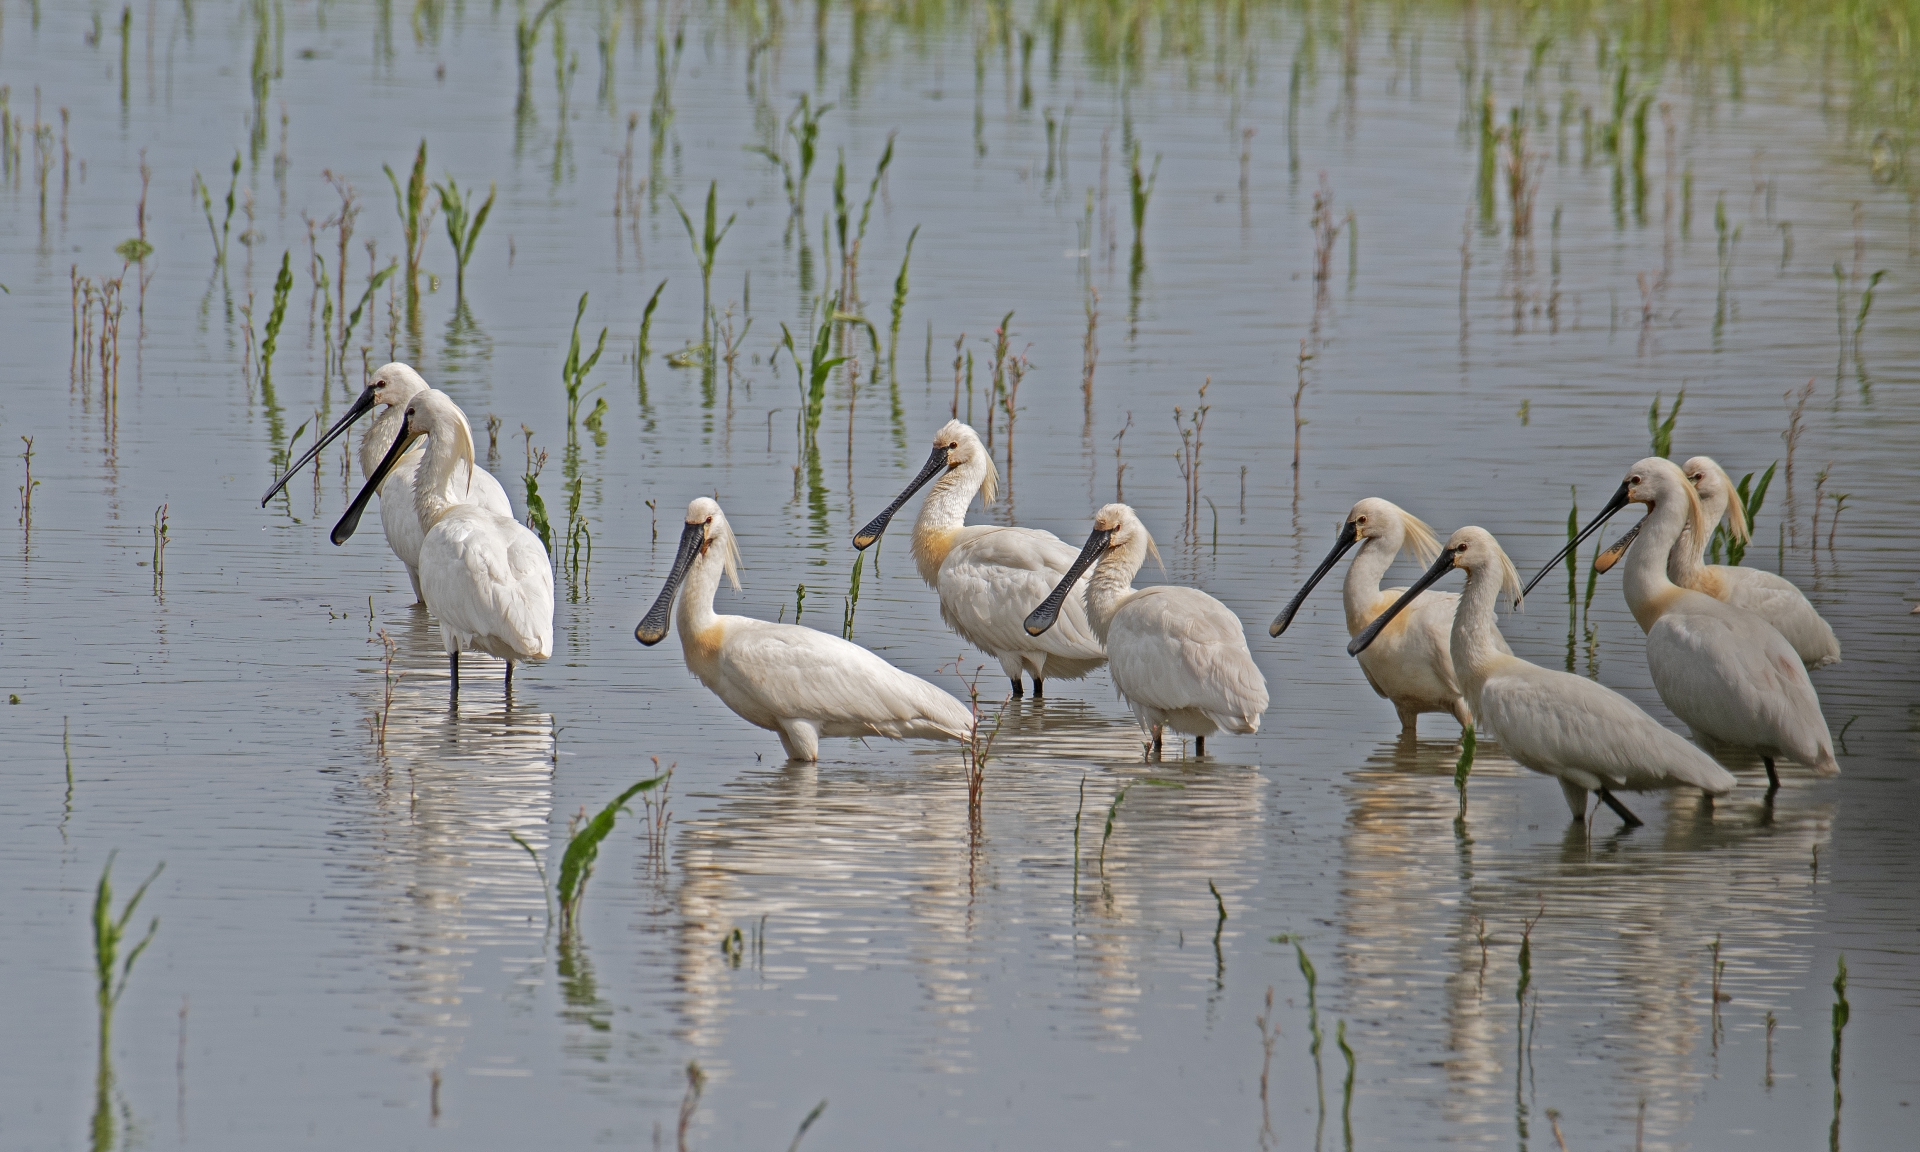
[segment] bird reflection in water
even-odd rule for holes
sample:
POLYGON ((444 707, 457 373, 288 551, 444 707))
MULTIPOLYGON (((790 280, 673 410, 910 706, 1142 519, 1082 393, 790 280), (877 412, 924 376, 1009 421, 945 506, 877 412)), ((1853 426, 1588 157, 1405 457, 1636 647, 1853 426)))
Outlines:
MULTIPOLYGON (((838 765, 825 745, 822 765, 791 764, 740 775, 697 817, 678 822, 674 845, 680 1033, 696 1047, 719 1046, 727 1020, 750 993, 810 993, 846 965, 911 972, 920 989, 919 1005, 941 1024, 915 1053, 920 1066, 933 1071, 972 1071, 978 1014, 994 1006, 996 994, 986 983, 1006 947, 1031 948, 1059 977, 1062 1028, 1096 1044, 1125 1047, 1143 1040, 1135 1015, 1150 969, 1170 963, 1199 984, 1214 985, 1222 961, 1206 943, 1218 920, 1210 879, 1230 908, 1239 908, 1261 873, 1265 785, 1258 767, 1211 761, 1153 770, 1178 788, 1144 786, 1136 725, 1079 700, 1009 705, 988 768, 982 833, 987 843, 1058 845, 1058 850, 1020 858, 975 849, 960 758, 948 748, 838 765), (726 942, 736 927, 751 935, 765 921, 756 963, 734 968, 726 942), (1106 812, 1118 790, 1131 784, 1106 852, 1104 879, 1096 864, 1106 812), (1084 776, 1079 900, 1075 902, 1071 831, 1084 776)), ((1227 960, 1239 927, 1230 923, 1222 933, 1227 960)), ((802 1003, 782 1010, 832 1012, 802 1003)))
POLYGON ((1350 1019, 1378 1021, 1364 1041, 1405 1060, 1443 1065, 1449 1086, 1441 1108, 1450 1123, 1506 1132, 1540 1113, 1528 1075, 1515 1096, 1516 1078, 1544 1043, 1562 1060, 1592 1061, 1609 1079, 1595 1084, 1597 1105, 1630 1123, 1644 1097, 1649 1141, 1683 1130, 1690 1123, 1701 1079, 1694 1052, 1721 1043, 1706 996, 1712 974, 1708 945, 1722 937, 1726 993, 1749 1014, 1780 1011, 1811 968, 1818 907, 1807 860, 1829 840, 1834 806, 1815 803, 1772 814, 1756 788, 1710 803, 1692 790, 1661 794, 1661 814, 1642 829, 1600 837, 1578 823, 1562 831, 1556 814, 1528 791, 1533 778, 1486 740, 1477 749, 1459 835, 1444 829, 1460 810, 1451 780, 1458 744, 1399 740, 1382 743, 1344 786, 1350 813, 1343 841, 1341 961, 1350 1019), (1530 938, 1532 970, 1524 1036, 1515 1009, 1519 947, 1526 922, 1539 916, 1530 938))
POLYGON ((547 926, 545 894, 539 877, 509 832, 545 857, 552 814, 553 716, 506 701, 455 713, 446 708, 446 667, 428 614, 413 611, 382 623, 395 646, 390 668, 376 643, 362 666, 359 694, 369 717, 384 718, 384 748, 370 724, 366 756, 339 768, 333 836, 338 848, 330 857, 333 895, 345 903, 345 927, 353 954, 379 958, 371 977, 340 974, 337 979, 358 981, 346 990, 376 1002, 392 1018, 379 1043, 404 1063, 436 1070, 460 1057, 466 1036, 465 986, 480 978, 471 965, 476 949, 507 944, 529 959, 509 961, 500 979, 509 1001, 531 1002, 547 926))

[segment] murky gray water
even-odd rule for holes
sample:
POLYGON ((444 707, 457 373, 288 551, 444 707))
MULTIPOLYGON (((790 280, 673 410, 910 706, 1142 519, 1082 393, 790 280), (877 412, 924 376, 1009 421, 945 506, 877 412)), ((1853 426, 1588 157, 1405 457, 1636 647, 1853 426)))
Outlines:
MULTIPOLYGON (((1550 42, 1529 78, 1534 26, 1364 7, 1311 20, 1268 12, 1220 41, 1215 16, 1152 25, 1201 47, 1118 70, 1091 58, 1074 18, 1054 56, 1044 12, 1013 14, 1037 39, 1027 67, 990 16, 829 14, 818 53, 812 13, 667 13, 577 1, 559 12, 578 65, 562 127, 550 22, 533 51, 530 116, 515 121, 513 10, 479 5, 144 5, 120 28, 63 5, 3 10, 0 75, 26 139, 0 193, 4 440, 33 436, 33 525, 5 533, 4 726, 0 1142, 11 1148, 675 1145, 691 1060, 708 1078, 684 1133, 689 1147, 782 1147, 822 1098, 808 1148, 1556 1145, 1671 1148, 1899 1145, 1920 1094, 1915 629, 1920 230, 1856 89, 1786 52, 1635 69, 1649 106, 1644 189, 1582 143, 1581 105, 1608 121, 1613 71, 1584 32, 1550 42), (1795 390, 1811 378, 1792 492, 1777 478, 1748 558, 1805 586, 1847 648, 1815 681, 1844 752, 1837 781, 1792 771, 1769 816, 1754 764, 1710 815, 1690 796, 1640 798, 1643 830, 1568 831, 1559 790, 1483 744, 1457 825, 1452 724, 1430 716, 1409 744, 1349 658, 1331 581, 1281 642, 1264 632, 1358 496, 1388 496, 1439 527, 1486 525, 1527 569, 1562 541, 1571 484, 1590 513, 1648 446, 1646 406, 1686 388, 1673 446, 1747 472, 1782 458, 1795 390), (975 831, 955 749, 829 740, 819 766, 796 767, 632 629, 663 578, 687 499, 717 493, 741 538, 747 587, 721 610, 788 619, 839 628, 857 528, 904 484, 954 400, 954 339, 975 354, 974 421, 984 426, 990 334, 1006 311, 1033 366, 996 438, 1007 498, 985 515, 1078 538, 1117 480, 1161 542, 1168 580, 1199 583, 1242 615, 1275 698, 1261 734, 1150 765, 1104 673, 1008 711, 975 831), (562 578, 555 655, 500 706, 497 664, 473 657, 459 712, 449 712, 440 643, 376 530, 337 550, 324 537, 352 489, 337 453, 264 512, 255 504, 290 433, 359 390, 361 351, 411 360, 498 435, 495 471, 520 503, 526 441, 551 452, 540 487, 561 532, 573 475, 594 543, 586 573, 562 578), (417 326, 381 290, 359 323, 345 380, 326 380, 306 235, 340 207, 326 172, 359 192, 347 305, 402 244, 382 163, 403 175, 423 134, 432 174, 500 188, 456 319, 447 241, 433 224, 417 326), (861 294, 883 340, 902 247, 918 225, 894 374, 835 375, 812 458, 800 451, 793 365, 766 361, 784 321, 805 352, 839 147, 855 212, 889 132, 897 150, 862 247, 861 294), (604 845, 575 944, 558 943, 522 839, 556 859, 570 818, 655 770, 675 765, 664 839, 635 811, 604 845), (144 292, 126 272, 117 405, 73 369, 70 274, 111 279, 135 227, 142 151, 150 168, 144 292), (753 319, 730 380, 662 362, 700 332, 699 275, 669 193, 695 211, 710 179, 734 224, 714 268, 713 305, 753 319), (114 1014, 110 1072, 99 1060, 90 919, 94 886, 113 851, 118 898, 166 862, 128 931, 161 921, 114 1014), (1507 188, 1476 221, 1480 68, 1501 116, 1527 98, 1541 167, 1531 246, 1515 256, 1507 188), (773 166, 743 146, 770 139, 802 90, 829 102, 801 241, 773 166), (580 292, 589 339, 606 324, 604 441, 583 428, 570 461, 560 365, 580 292), (286 250, 295 276, 269 398, 244 370, 248 295, 257 335, 286 250), (1208 379, 1198 515, 1186 520, 1173 419, 1208 379), (1123 155, 1129 120, 1155 185, 1136 291, 1123 155), (224 275, 190 180, 205 175, 219 218, 234 149, 246 155, 224 275), (1310 216, 1323 170, 1337 221, 1354 212, 1317 294, 1310 216), (685 28, 658 157, 650 156, 662 25, 685 28), (1836 1094, 1831 983, 1844 952, 1851 1010, 1836 1094), (382 629, 399 643, 384 754, 368 727, 383 705, 382 629), (643 389, 631 359, 642 306, 664 277, 643 389), (1308 342, 1299 484, 1290 469, 1300 341, 1308 342), (1100 311, 1091 399, 1081 390, 1088 284, 1100 311), (1873 271, 1885 268, 1854 355, 1840 356, 1873 271), (1318 1070, 1304 977, 1289 935, 1317 968, 1318 1070), (1526 1006, 1515 1000, 1523 923, 1535 917, 1526 1006), (255 144, 251 62, 274 68, 255 144), (169 542, 156 588, 152 519, 165 503, 169 542), (634 193, 614 216, 632 114, 634 193), (1262 1103, 1264 1001, 1276 1030, 1262 1103)), ((1614 576, 1573 624, 1553 579, 1504 628, 1519 654, 1598 675, 1664 719, 1614 576)), ((863 582, 854 638, 951 687, 958 651, 896 535, 863 582)))

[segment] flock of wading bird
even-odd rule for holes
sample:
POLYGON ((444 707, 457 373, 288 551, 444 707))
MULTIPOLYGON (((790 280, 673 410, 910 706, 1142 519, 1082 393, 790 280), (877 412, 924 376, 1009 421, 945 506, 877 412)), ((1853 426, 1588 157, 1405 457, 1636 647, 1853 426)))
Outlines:
MULTIPOLYGON (((999 661, 1018 698, 1026 675, 1039 699, 1049 678, 1079 679, 1104 664, 1159 754, 1165 728, 1192 735, 1200 755, 1210 734, 1257 732, 1270 697, 1235 614, 1197 588, 1131 585, 1155 543, 1131 507, 1116 503, 1100 508, 1080 551, 1039 529, 964 523, 973 499, 994 500, 998 473, 974 429, 956 419, 937 431, 929 459, 907 488, 852 540, 858 550, 874 545, 903 504, 929 483, 910 546, 920 576, 937 591, 943 619, 965 640, 999 661)), ((1719 762, 1607 686, 1515 657, 1496 626, 1496 602, 1524 596, 1514 564, 1487 530, 1463 526, 1442 545, 1426 524, 1382 498, 1353 505, 1327 557, 1268 629, 1276 638, 1288 627, 1310 590, 1358 544, 1343 587, 1349 647, 1376 693, 1392 702, 1409 736, 1420 712, 1442 712, 1492 735, 1515 762, 1559 780, 1574 819, 1587 820, 1590 792, 1631 826, 1641 823, 1614 794, 1688 786, 1719 797, 1737 782, 1719 762), (1430 567, 1409 589, 1381 589, 1380 579, 1404 548, 1430 567), (1467 574, 1461 594, 1428 590, 1454 568, 1467 574)), ((1625 598, 1647 638, 1647 662, 1660 699, 1709 747, 1761 758, 1771 798, 1780 785, 1774 761, 1787 758, 1825 777, 1839 771, 1809 671, 1840 659, 1837 638, 1796 586, 1769 572, 1702 561, 1715 522, 1744 539, 1747 519, 1726 473, 1707 456, 1675 464, 1655 456, 1635 462, 1603 511, 1533 578, 1535 583, 1628 503, 1646 505, 1645 519, 1595 563, 1603 572, 1625 557, 1625 598)), ((385 536, 440 630, 457 699, 460 651, 474 649, 504 660, 509 694, 514 663, 551 656, 554 607, 553 571, 541 540, 515 519, 502 486, 475 463, 472 434, 461 409, 404 363, 382 366, 352 406, 263 497, 263 504, 361 415, 382 407, 360 443, 365 484, 330 536, 343 545, 377 492, 385 536)), ((666 584, 634 635, 651 647, 676 623, 688 669, 742 719, 776 733, 791 761, 815 761, 821 736, 973 740, 979 736, 977 709, 845 639, 798 625, 716 614, 712 605, 722 575, 739 589, 736 538, 715 499, 693 500, 666 584)))

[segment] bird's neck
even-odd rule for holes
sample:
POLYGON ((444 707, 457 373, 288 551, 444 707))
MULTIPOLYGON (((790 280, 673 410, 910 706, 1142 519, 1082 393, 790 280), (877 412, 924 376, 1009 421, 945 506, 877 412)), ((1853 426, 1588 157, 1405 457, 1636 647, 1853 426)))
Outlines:
POLYGON ((1479 710, 1479 693, 1486 679, 1503 660, 1512 658, 1501 648, 1495 610, 1502 590, 1498 573, 1482 570, 1468 572, 1466 586, 1456 607, 1450 638, 1450 655, 1468 698, 1469 707, 1477 714, 1479 710))
MULTIPOLYGON (((363 477, 370 477, 378 467, 400 431, 404 419, 405 405, 388 405, 380 410, 366 428, 361 441, 359 453, 363 477)), ((409 449, 408 455, 414 456, 417 465, 419 448, 409 449)))
MULTIPOLYGON (((1683 522, 1679 538, 1669 557, 1667 569, 1670 580, 1679 587, 1697 588, 1703 581, 1706 566, 1705 555, 1710 540, 1694 540, 1690 525, 1683 522)), ((1728 502, 1724 492, 1713 496, 1700 498, 1707 525, 1718 525, 1725 516, 1728 502)))
POLYGON ((1101 644, 1106 644, 1111 622, 1124 603, 1136 593, 1131 584, 1144 559, 1144 548, 1136 547, 1110 550, 1096 564, 1086 583, 1086 598, 1089 622, 1101 644))
MULTIPOLYGON (((1641 526, 1640 533, 1628 551, 1624 581, 1625 594, 1630 609, 1643 630, 1650 628, 1681 588, 1668 573, 1669 562, 1681 545, 1689 508, 1683 499, 1668 499, 1652 506, 1641 526)), ((1696 549, 1691 549, 1693 566, 1700 565, 1696 549)))
POLYGON ((943 474, 932 486, 925 497, 915 523, 912 539, 912 551, 920 576, 931 586, 937 584, 939 570, 952 547, 959 529, 964 526, 966 511, 979 487, 984 472, 976 462, 970 462, 943 474))
POLYGON ((423 531, 430 531, 456 504, 467 502, 470 474, 450 438, 431 435, 424 458, 416 470, 413 495, 416 511, 423 531))
POLYGON ((723 571, 722 552, 716 544, 710 544, 690 567, 677 597, 676 622, 684 650, 690 662, 710 644, 713 631, 720 621, 714 610, 714 600, 723 571))
POLYGON ((1355 635, 1371 621, 1382 579, 1401 549, 1404 539, 1404 532, 1396 528, 1384 536, 1365 538, 1352 561, 1343 584, 1343 601, 1350 635, 1355 635))
POLYGON ((1705 568, 1704 552, 1705 545, 1693 540, 1690 526, 1684 526, 1668 557, 1666 568, 1668 579, 1678 587, 1692 587, 1699 583, 1705 568))

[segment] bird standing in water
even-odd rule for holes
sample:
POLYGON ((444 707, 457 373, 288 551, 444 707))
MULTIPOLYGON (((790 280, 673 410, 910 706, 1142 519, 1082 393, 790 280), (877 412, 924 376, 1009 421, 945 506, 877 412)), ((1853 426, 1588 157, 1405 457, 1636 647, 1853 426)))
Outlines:
POLYGON ((679 631, 686 666, 729 708, 753 725, 776 732, 790 761, 817 761, 819 738, 875 736, 966 741, 972 734, 975 716, 966 705, 929 682, 893 667, 880 657, 848 641, 807 627, 714 613, 713 601, 723 574, 738 590, 738 555, 730 525, 717 502, 702 496, 689 505, 679 548, 661 595, 634 632, 639 643, 650 647, 664 638, 670 623, 679 631))
POLYGON ((1771 790, 1780 787, 1774 761, 1785 756, 1826 777, 1840 772, 1820 704, 1800 656, 1776 628, 1760 615, 1674 583, 1668 574, 1669 557, 1685 530, 1704 540, 1711 526, 1695 491, 1679 467, 1659 456, 1638 461, 1603 510, 1535 577, 1535 582, 1629 502, 1650 506, 1626 557, 1625 589, 1628 606, 1647 637, 1647 662, 1655 687, 1666 706, 1697 733, 1715 744, 1750 751, 1763 759, 1771 790))
POLYGON ((1017 698, 1023 695, 1022 671, 1032 676, 1035 698, 1043 697, 1045 678, 1080 679, 1106 662, 1106 652, 1088 624, 1084 606, 1077 598, 1066 606, 1058 627, 1037 638, 1021 627, 1030 606, 1044 597, 1074 560, 1074 550, 1050 532, 1027 528, 964 524, 965 513, 976 493, 988 504, 994 499, 998 476, 990 455, 972 428, 956 419, 938 430, 930 457, 911 484, 879 515, 853 538, 856 549, 865 549, 877 541, 898 509, 919 489, 939 476, 924 502, 912 535, 912 554, 921 577, 938 592, 942 618, 967 641, 999 660, 1017 698))
POLYGON ((1114 685, 1152 736, 1153 750, 1161 751, 1165 726, 1195 736, 1197 754, 1205 754, 1205 737, 1219 730, 1240 734, 1256 733, 1270 701, 1266 684, 1249 651, 1240 620, 1224 604, 1200 590, 1172 585, 1135 589, 1131 583, 1149 553, 1158 556, 1149 534, 1130 506, 1115 503, 1098 510, 1089 540, 1053 589, 1025 620, 1026 631, 1038 637, 1058 621, 1082 574, 1092 567, 1083 594, 1087 619, 1107 651, 1114 685))
POLYGON ((1518 764, 1558 779, 1574 820, 1586 820, 1589 793, 1593 793, 1631 827, 1642 822, 1613 795, 1614 790, 1643 791, 1694 785, 1713 797, 1733 789, 1736 780, 1712 758, 1611 689, 1581 676, 1541 667, 1514 656, 1500 637, 1495 618, 1496 604, 1504 593, 1518 608, 1521 593, 1514 565, 1491 534, 1475 526, 1457 529, 1427 572, 1347 646, 1349 653, 1359 655, 1435 582, 1457 567, 1468 574, 1450 632, 1450 653, 1475 719, 1518 764))
MULTIPOLYGON (((1684 528, 1668 559, 1668 576, 1676 585, 1702 592, 1724 602, 1760 615, 1787 639, 1809 671, 1840 661, 1841 647, 1833 631, 1796 585, 1779 575, 1758 568, 1704 563, 1708 541, 1696 539, 1690 528, 1684 528)), ((1727 473, 1711 457, 1695 456, 1680 466, 1699 498, 1709 526, 1719 523, 1725 516, 1729 533, 1741 543, 1749 539, 1747 516, 1740 495, 1727 473)), ((1596 559, 1596 570, 1605 573, 1624 555, 1640 531, 1638 525, 1596 559)))
MULTIPOLYGON (((1474 720, 1457 680, 1448 645, 1459 595, 1429 590, 1396 616, 1395 621, 1358 657, 1363 673, 1377 694, 1393 702, 1405 736, 1413 736, 1420 712, 1451 713, 1465 730, 1474 720)), ((1396 602, 1405 589, 1379 587, 1382 578, 1404 547, 1422 564, 1430 564, 1439 552, 1439 543, 1427 525, 1385 499, 1366 498, 1353 505, 1336 538, 1334 548, 1268 629, 1272 637, 1285 632, 1307 595, 1349 549, 1360 543, 1342 586, 1348 635, 1357 636, 1372 620, 1396 602)), ((1506 642, 1496 632, 1495 641, 1504 651, 1506 642)))
POLYGON ((473 442, 464 416, 445 395, 430 389, 416 394, 407 404, 394 441, 330 536, 337 546, 353 535, 367 503, 419 437, 429 441, 414 475, 411 494, 418 522, 426 529, 419 551, 419 586, 428 609, 437 620, 450 667, 452 696, 458 699, 460 651, 479 650, 506 661, 505 688, 510 696, 514 661, 545 660, 553 650, 554 586, 550 559, 539 538, 513 518, 466 500, 470 478, 484 474, 473 467, 473 442))

